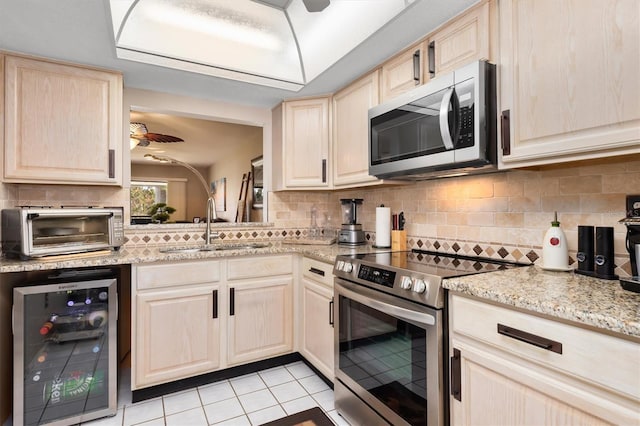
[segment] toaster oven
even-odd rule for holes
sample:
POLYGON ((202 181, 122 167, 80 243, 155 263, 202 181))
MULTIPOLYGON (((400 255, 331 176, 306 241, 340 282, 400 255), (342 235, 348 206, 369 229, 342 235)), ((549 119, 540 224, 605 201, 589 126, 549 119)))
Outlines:
POLYGON ((1 215, 1 231, 2 249, 6 257, 13 258, 30 259, 53 255, 81 253, 109 249, 117 250, 124 244, 123 207, 108 208, 90 207, 20 207, 11 209, 3 209, 1 215))

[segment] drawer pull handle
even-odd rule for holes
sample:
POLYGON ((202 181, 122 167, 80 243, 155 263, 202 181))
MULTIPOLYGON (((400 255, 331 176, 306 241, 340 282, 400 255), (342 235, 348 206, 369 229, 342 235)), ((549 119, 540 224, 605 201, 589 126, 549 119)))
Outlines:
POLYGON ((333 297, 329 303, 329 325, 334 326, 334 311, 333 313, 334 305, 334 299, 333 297))
POLYGON ((213 311, 213 319, 217 319, 218 317, 218 290, 213 290, 212 295, 213 303, 212 301, 213 311))
POLYGON ((230 305, 229 312, 230 316, 234 316, 235 314, 235 290, 233 287, 229 289, 230 291, 230 305))
POLYGON ((325 272, 322 270, 312 267, 310 267, 309 272, 319 275, 323 277, 325 276, 325 272))
POLYGON ((461 354, 459 349, 453 348, 453 355, 450 359, 451 378, 450 389, 451 394, 456 400, 461 401, 461 354))
POLYGON ((497 330, 499 334, 515 339, 534 346, 560 354, 562 354, 562 343, 542 337, 520 330, 500 324, 497 324, 497 330))

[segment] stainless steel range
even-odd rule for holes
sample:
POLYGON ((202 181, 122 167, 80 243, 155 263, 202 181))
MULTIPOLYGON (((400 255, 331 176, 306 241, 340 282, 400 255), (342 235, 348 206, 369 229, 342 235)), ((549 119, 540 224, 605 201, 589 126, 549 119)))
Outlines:
POLYGON ((448 365, 444 356, 447 352, 447 314, 444 290, 441 285, 443 278, 507 269, 518 265, 513 263, 415 250, 411 252, 394 252, 338 256, 334 265, 336 310, 335 315, 335 403, 337 411, 352 424, 383 425, 448 425, 448 365))

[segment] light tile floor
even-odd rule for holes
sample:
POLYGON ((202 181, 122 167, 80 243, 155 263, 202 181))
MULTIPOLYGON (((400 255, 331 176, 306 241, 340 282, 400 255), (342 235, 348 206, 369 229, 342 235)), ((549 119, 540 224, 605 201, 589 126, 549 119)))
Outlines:
POLYGON ((82 423, 91 426, 130 426, 134 425, 155 426, 258 425, 317 406, 321 408, 338 426, 349 424, 335 412, 333 392, 303 361, 293 363, 222 381, 132 404, 128 373, 123 375, 120 385, 117 416, 82 423))

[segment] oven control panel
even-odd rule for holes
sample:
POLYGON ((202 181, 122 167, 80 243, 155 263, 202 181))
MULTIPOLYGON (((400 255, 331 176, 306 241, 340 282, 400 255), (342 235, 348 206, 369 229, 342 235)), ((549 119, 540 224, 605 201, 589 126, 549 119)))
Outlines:
POLYGON ((393 288, 396 275, 396 272, 374 267, 367 265, 361 265, 358 272, 358 278, 363 280, 385 286, 386 287, 393 288))

